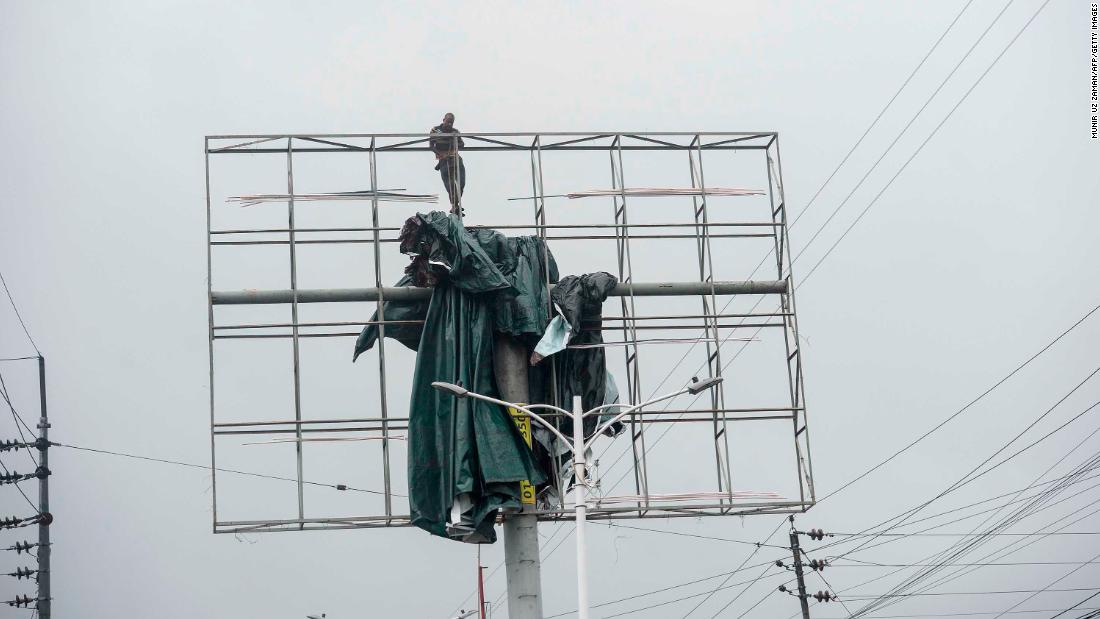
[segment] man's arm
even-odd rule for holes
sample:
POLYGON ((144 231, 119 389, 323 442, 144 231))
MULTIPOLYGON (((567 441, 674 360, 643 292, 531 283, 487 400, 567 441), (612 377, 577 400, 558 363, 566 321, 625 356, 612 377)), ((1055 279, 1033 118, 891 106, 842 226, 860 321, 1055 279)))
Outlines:
POLYGON ((429 138, 429 145, 432 151, 437 155, 445 154, 448 149, 447 145, 444 144, 445 138, 441 137, 443 133, 440 126, 435 126, 431 128, 430 133, 432 137, 429 138))

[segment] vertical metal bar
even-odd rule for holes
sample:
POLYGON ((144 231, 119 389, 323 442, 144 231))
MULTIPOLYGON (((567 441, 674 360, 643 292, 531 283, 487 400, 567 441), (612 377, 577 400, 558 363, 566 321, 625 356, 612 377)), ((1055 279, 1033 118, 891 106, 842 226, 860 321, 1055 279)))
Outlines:
POLYGON ((214 320, 212 296, 212 215, 210 191, 209 137, 205 137, 204 142, 204 157, 206 205, 207 249, 207 285, 208 325, 208 345, 210 426, 210 441, 212 512, 212 532, 216 532, 217 524, 216 447, 214 429, 215 418, 214 373, 214 320))
POLYGON ((51 522, 49 500, 49 480, 50 474, 48 460, 49 446, 48 431, 50 427, 47 411, 45 363, 44 357, 38 355, 40 398, 40 419, 38 426, 41 445, 39 459, 39 468, 47 473, 39 477, 39 508, 40 518, 38 526, 38 590, 36 606, 39 616, 43 619, 51 619, 51 563, 50 529, 51 522))
MULTIPOLYGON (((459 180, 460 170, 460 166, 464 166, 460 158, 458 147, 458 136, 452 136, 452 147, 453 155, 451 172, 450 176, 451 180, 451 188, 455 197, 455 204, 452 205, 452 209, 456 212, 460 222, 463 221, 463 210, 461 206, 460 184, 459 180)), ((446 159, 443 164, 446 165, 446 159)))
POLYGON ((816 495, 813 480, 807 409, 805 403, 805 395, 801 356, 801 348, 799 344, 794 281, 791 261, 789 237, 779 142, 777 133, 773 138, 776 153, 775 162, 776 168, 775 177, 780 199, 784 207, 782 211, 782 228, 784 236, 788 238, 784 248, 788 280, 787 294, 789 310, 785 318, 785 332, 789 329, 791 338, 795 344, 794 357, 789 363, 793 362, 792 407, 796 409, 794 416, 797 427, 798 409, 801 409, 802 419, 801 434, 796 428, 796 452, 799 458, 800 470, 800 484, 804 478, 811 502, 816 502, 816 495), (805 444, 804 449, 799 449, 799 435, 805 444))
MULTIPOLYGON (((688 151, 692 187, 700 189, 699 199, 693 198, 693 214, 696 225, 699 274, 700 280, 711 284, 710 295, 701 295, 708 338, 706 342, 707 366, 709 377, 718 377, 722 376, 721 345, 718 322, 714 316, 717 312, 718 304, 714 288, 714 264, 706 196, 706 188, 701 149, 701 136, 696 135, 692 142, 696 152, 688 151), (698 157, 697 167, 694 157, 698 157)), ((713 414, 712 418, 714 445, 719 491, 729 492, 732 504, 732 488, 726 414, 716 412, 725 410, 724 383, 710 390, 713 414)))
POLYGON ((377 309, 379 320, 379 332, 378 341, 380 410, 382 433, 382 454, 383 460, 385 513, 387 517, 392 517, 392 500, 388 414, 386 368, 385 345, 385 305, 381 263, 380 222, 377 192, 377 170, 375 140, 372 136, 370 144, 369 162, 372 197, 372 217, 375 282, 378 296, 377 309))
POLYGON ((785 198, 780 191, 776 207, 776 193, 779 186, 773 173, 770 148, 764 151, 765 163, 768 181, 768 191, 771 215, 773 223, 781 223, 774 238, 777 279, 787 279, 788 285, 787 292, 780 295, 781 310, 784 322, 784 337, 789 395, 792 410, 793 438, 796 464, 796 473, 799 483, 800 501, 806 501, 806 486, 802 473, 802 457, 799 441, 799 394, 795 373, 792 369, 792 360, 799 356, 797 333, 792 330, 793 320, 793 309, 790 303, 790 296, 793 283, 790 277, 785 198))
MULTIPOLYGON (((619 195, 613 197, 617 250, 618 273, 620 281, 628 285, 630 294, 620 298, 624 330, 622 331, 624 342, 633 342, 624 347, 627 375, 627 386, 632 402, 637 403, 642 401, 640 381, 638 338, 634 316, 636 312, 630 248, 630 232, 626 205, 625 180, 622 157, 622 136, 616 134, 609 155, 611 160, 612 188, 619 190, 619 195)), ((636 490, 643 500, 639 505, 639 516, 644 515, 649 504, 644 425, 635 412, 630 415, 632 445, 636 490)))
MULTIPOLYGON (((291 311, 292 315, 293 379, 295 414, 295 421, 302 421, 301 406, 300 358, 298 298, 297 285, 296 241, 294 207, 293 158, 292 138, 288 138, 287 145, 288 226, 289 236, 290 280, 292 295, 291 311)), ((301 423, 296 425, 296 464, 299 519, 304 519, 303 447, 301 423)), ((304 530, 304 523, 298 526, 304 530)))
MULTIPOLYGON (((551 283, 547 231, 546 227, 548 219, 546 208, 541 153, 541 136, 536 135, 532 143, 531 160, 532 184, 532 195, 534 208, 535 222, 538 226, 537 231, 538 236, 543 240, 543 276, 548 296, 547 316, 551 319, 554 315, 553 301, 549 299, 549 287, 551 283)), ((552 482, 559 500, 559 505, 564 506, 565 494, 558 458, 550 458, 552 470, 552 482)), ((550 358, 550 401, 557 403, 559 396, 557 380, 560 355, 550 358)))

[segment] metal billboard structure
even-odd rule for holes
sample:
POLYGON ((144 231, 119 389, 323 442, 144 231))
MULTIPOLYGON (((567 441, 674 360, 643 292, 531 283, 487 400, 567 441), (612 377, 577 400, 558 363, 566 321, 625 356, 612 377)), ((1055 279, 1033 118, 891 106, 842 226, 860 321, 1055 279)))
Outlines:
MULTIPOLYGON (((464 133, 463 156, 512 195, 481 204, 469 192, 463 202, 469 212, 492 212, 504 220, 477 225, 542 237, 560 261, 587 271, 611 270, 621 281, 607 301, 619 311, 603 317, 609 367, 620 382, 623 401, 644 402, 693 354, 701 360, 697 374, 727 379, 696 403, 639 410, 628 417, 627 432, 606 442, 603 453, 619 451, 631 489, 617 495, 618 481, 590 497, 589 519, 607 519, 803 512, 815 501, 778 134, 773 132, 464 133), (730 380, 729 366, 742 352, 766 349, 750 380, 730 380), (787 488, 781 492, 756 490, 740 483, 749 469, 768 472, 761 479, 787 488), (759 196, 729 195, 720 186, 746 180, 760 182, 759 196), (675 174, 667 189, 640 189, 635 169, 650 179, 675 174), (687 350, 671 370, 672 350, 687 350), (749 465, 733 464, 741 452, 749 454, 749 465), (656 447, 672 431, 675 439, 656 447)), ((349 365, 350 345, 377 301, 426 298, 431 290, 391 286, 408 260, 394 251, 401 221, 415 211, 384 201, 396 181, 436 188, 439 181, 421 171, 409 178, 407 154, 429 155, 428 134, 212 135, 205 140, 208 277, 211 465, 214 533, 408 526, 402 440, 408 419, 399 383, 412 370, 408 354, 381 337, 365 368, 354 369, 355 395, 342 398, 328 393, 337 363, 349 365), (246 485, 227 490, 219 471, 258 449, 285 465, 286 475, 268 477, 297 484, 295 493, 280 485, 280 507, 268 514, 246 485), (326 286, 303 286, 304 252, 321 247, 355 247, 356 258, 314 267, 326 286), (328 499, 316 507, 311 492, 316 486, 369 493, 358 513, 328 499), (268 188, 284 197, 275 204, 244 209, 224 203, 230 197, 268 188), (248 515, 227 515, 218 507, 239 491, 251 498, 248 515), (340 199, 325 182, 369 181, 369 189, 340 199), (317 342, 335 343, 344 352, 308 356, 303 348, 317 342), (331 193, 310 195, 309 201, 341 201, 340 211, 305 202, 309 183, 331 193), (319 483, 335 472, 360 480, 356 485, 319 483), (234 348, 259 342, 278 347, 239 353, 234 348), (264 367, 286 368, 286 381, 265 374, 264 367), (304 395, 327 396, 327 403, 314 407, 304 395), (249 255, 262 250, 271 260, 262 264, 249 255), (251 162, 236 172, 227 161, 251 162)), ((538 506, 539 520, 570 519, 560 475, 556 502, 538 506)))

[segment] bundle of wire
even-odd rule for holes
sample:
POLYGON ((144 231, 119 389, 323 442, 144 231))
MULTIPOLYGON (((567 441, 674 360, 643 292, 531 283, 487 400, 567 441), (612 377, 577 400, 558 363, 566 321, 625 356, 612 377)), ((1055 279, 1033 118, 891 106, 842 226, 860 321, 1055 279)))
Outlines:
POLYGON ((371 201, 375 200, 389 202, 402 202, 433 203, 438 202, 438 194, 408 194, 395 191, 379 190, 380 191, 362 190, 345 192, 292 194, 262 194, 238 196, 231 196, 225 201, 233 203, 238 203, 243 207, 269 202, 306 201, 325 201, 348 200, 371 201))
POLYGON ((667 494, 630 495, 601 497, 592 499, 596 504, 615 503, 630 503, 650 501, 664 501, 668 502, 679 501, 693 501, 710 499, 721 500, 736 499, 740 500, 751 499, 779 499, 784 498, 777 493, 769 491, 736 491, 734 492, 702 492, 667 494))
POLYGON ((573 199, 588 197, 627 196, 636 197, 685 196, 742 196, 765 195, 764 190, 754 189, 712 187, 714 188, 631 188, 574 192, 565 194, 568 198, 573 199))

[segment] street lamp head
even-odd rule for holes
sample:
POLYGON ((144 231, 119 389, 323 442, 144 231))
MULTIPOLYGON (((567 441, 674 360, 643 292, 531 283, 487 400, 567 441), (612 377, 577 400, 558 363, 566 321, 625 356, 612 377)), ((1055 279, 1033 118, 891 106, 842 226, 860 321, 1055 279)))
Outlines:
POLYGON ((723 377, 712 377, 699 380, 698 377, 693 377, 692 383, 687 386, 687 390, 690 394, 695 395, 712 388, 723 382, 723 377))
POLYGON ((431 386, 439 391, 449 393, 459 398, 464 398, 468 395, 469 391, 464 387, 450 383, 439 381, 431 382, 431 386))

